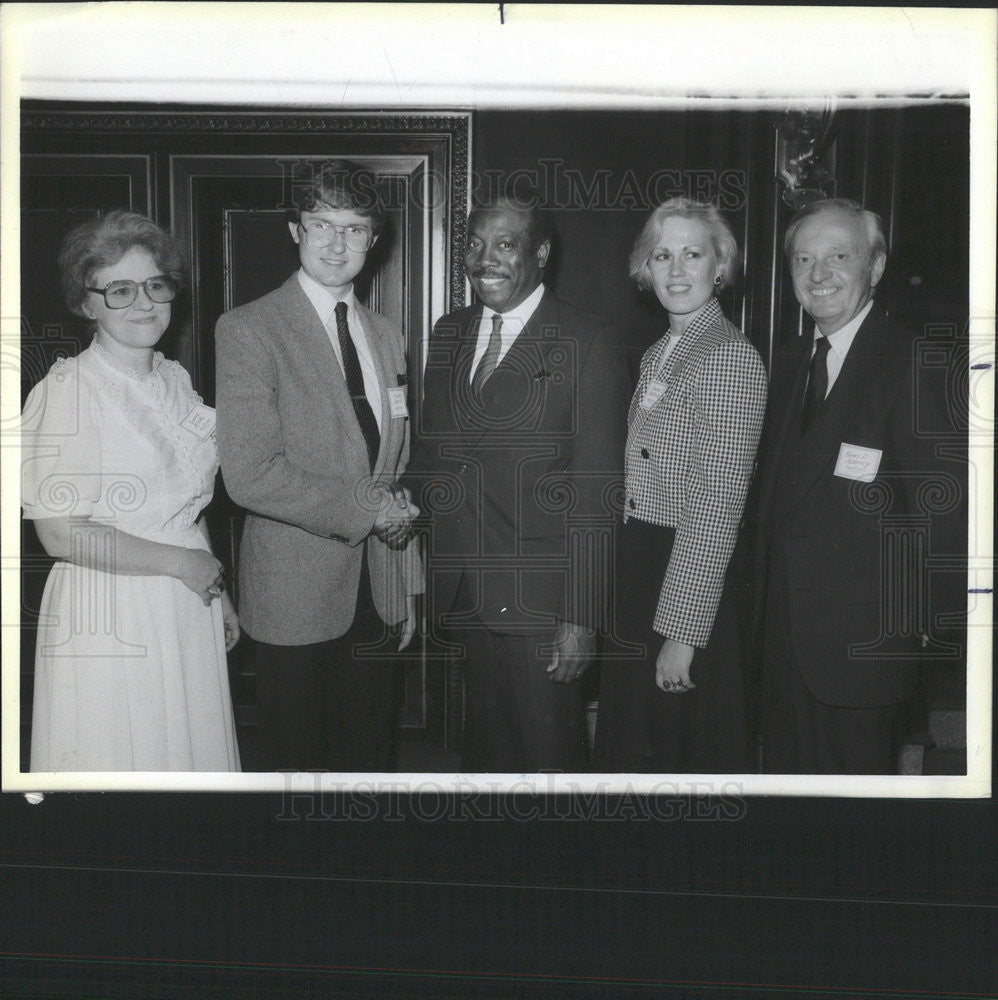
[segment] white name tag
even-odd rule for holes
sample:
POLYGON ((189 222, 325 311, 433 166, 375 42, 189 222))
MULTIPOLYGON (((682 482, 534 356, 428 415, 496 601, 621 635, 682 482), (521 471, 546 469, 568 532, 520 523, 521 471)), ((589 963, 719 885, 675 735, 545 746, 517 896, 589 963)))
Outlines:
POLYGON ((196 404, 181 421, 181 426, 188 431, 204 441, 215 431, 216 417, 216 410, 202 403, 196 404))
POLYGON ((651 409, 658 403, 667 388, 666 383, 654 378, 646 387, 640 402, 640 406, 644 409, 651 409))
POLYGON ((390 412, 392 418, 404 418, 408 416, 406 405, 406 389, 402 387, 388 389, 390 412))
POLYGON ((882 456, 882 450, 853 445, 843 442, 840 446, 837 462, 834 472, 835 476, 863 482, 873 482, 876 476, 882 456))

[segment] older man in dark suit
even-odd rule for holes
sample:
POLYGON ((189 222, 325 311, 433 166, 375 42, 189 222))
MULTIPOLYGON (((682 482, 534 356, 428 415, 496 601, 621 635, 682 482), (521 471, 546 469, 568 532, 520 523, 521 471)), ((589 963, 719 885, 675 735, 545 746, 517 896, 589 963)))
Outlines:
POLYGON ((918 596, 928 589, 916 559, 909 567, 922 578, 909 580, 894 572, 884 534, 885 518, 902 519, 919 511, 917 491, 937 467, 930 439, 917 429, 933 422, 931 398, 916 395, 912 336, 882 315, 872 300, 888 259, 880 217, 849 200, 834 199, 810 204, 793 218, 786 233, 785 248, 796 297, 815 324, 814 333, 797 338, 774 359, 768 432, 763 450, 760 490, 760 576, 766 574, 763 709, 764 769, 772 773, 896 773, 895 730, 899 707, 911 693, 922 648, 928 644, 928 616, 918 596))
POLYGON ((218 435, 222 473, 231 498, 248 509, 239 558, 240 617, 250 640, 261 714, 262 767, 266 770, 388 771, 393 765, 400 673, 393 651, 407 646, 415 627, 414 595, 421 591, 421 570, 414 546, 406 547, 411 508, 396 483, 409 451, 404 348, 400 330, 356 300, 353 285, 384 222, 371 176, 342 161, 331 161, 315 172, 314 182, 297 186, 299 203, 288 223, 291 238, 298 246, 301 267, 277 289, 220 317, 216 331, 218 435))
POLYGON ((433 516, 427 560, 429 594, 434 620, 452 627, 465 655, 466 715, 462 768, 472 772, 578 771, 587 767, 583 705, 578 681, 593 659, 595 636, 609 598, 607 527, 612 521, 612 483, 620 480, 629 383, 616 333, 607 321, 560 302, 542 282, 551 251, 552 229, 547 215, 522 191, 515 200, 499 200, 471 212, 464 268, 481 303, 443 317, 435 326, 426 358, 424 399, 409 470, 417 500, 433 516))

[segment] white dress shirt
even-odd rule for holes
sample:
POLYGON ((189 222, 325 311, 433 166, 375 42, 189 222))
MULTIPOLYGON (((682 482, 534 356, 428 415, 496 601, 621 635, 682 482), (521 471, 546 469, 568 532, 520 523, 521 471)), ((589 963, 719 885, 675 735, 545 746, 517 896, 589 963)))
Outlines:
MULTIPOLYGON (((356 349, 363 378, 365 393, 376 420, 379 433, 382 429, 382 395, 376 367, 364 327, 357 309, 353 286, 342 300, 347 304, 347 321, 351 337, 356 349)), ((343 363, 335 316, 335 308, 340 300, 335 297, 324 287, 300 269, 297 274, 300 285, 318 314, 342 369, 343 363)))
MULTIPOLYGON (((827 375, 828 379, 825 397, 826 398, 838 376, 857 332, 873 306, 873 299, 850 321, 837 331, 827 336, 829 349, 826 360, 827 375)), ((816 326, 812 346, 811 357, 813 358, 816 348, 817 338, 822 335, 816 326)))
MULTIPOLYGON (((500 331, 501 347, 497 365, 500 363, 513 345, 541 301, 545 290, 542 282, 523 302, 507 313, 499 313, 503 321, 500 331)), ((475 353, 469 376, 469 381, 473 380, 474 374, 487 348, 492 331, 492 317, 498 313, 484 305, 481 322, 478 333, 475 353)))

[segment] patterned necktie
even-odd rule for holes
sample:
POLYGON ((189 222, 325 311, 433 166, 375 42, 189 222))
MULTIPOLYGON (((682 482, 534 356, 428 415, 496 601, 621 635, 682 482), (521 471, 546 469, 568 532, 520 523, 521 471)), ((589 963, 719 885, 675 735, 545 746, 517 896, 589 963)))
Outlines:
POLYGON ((363 377, 355 345, 349 331, 347 320, 347 303, 338 301, 334 311, 345 379, 357 419, 365 439, 369 458, 370 468, 374 470, 380 447, 380 435, 374 414, 365 392, 363 377))
POLYGON ((827 358, 830 343, 827 337, 819 335, 816 340, 814 353, 811 360, 809 371, 808 384, 805 392, 801 417, 801 428, 802 432, 806 431, 824 401, 828 385, 827 358))
POLYGON ((492 330, 488 344, 473 377, 472 386, 475 395, 480 396, 484 386, 496 369, 501 348, 501 337, 502 317, 498 314, 494 314, 492 318, 492 330))

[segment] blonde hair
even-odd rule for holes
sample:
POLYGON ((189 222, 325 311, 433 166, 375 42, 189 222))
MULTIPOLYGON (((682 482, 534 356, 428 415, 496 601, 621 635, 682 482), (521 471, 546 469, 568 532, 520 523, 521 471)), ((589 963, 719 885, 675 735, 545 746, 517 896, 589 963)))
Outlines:
POLYGON ((652 287, 648 271, 648 263, 660 237, 663 224, 670 216, 698 220, 707 226, 710 232, 714 251, 718 259, 721 280, 718 284, 718 289, 726 287, 732 283, 740 260, 740 255, 734 233, 729 223, 714 205, 684 197, 676 197, 668 200, 657 207, 646 221, 636 241, 629 260, 629 275, 643 291, 652 287))

